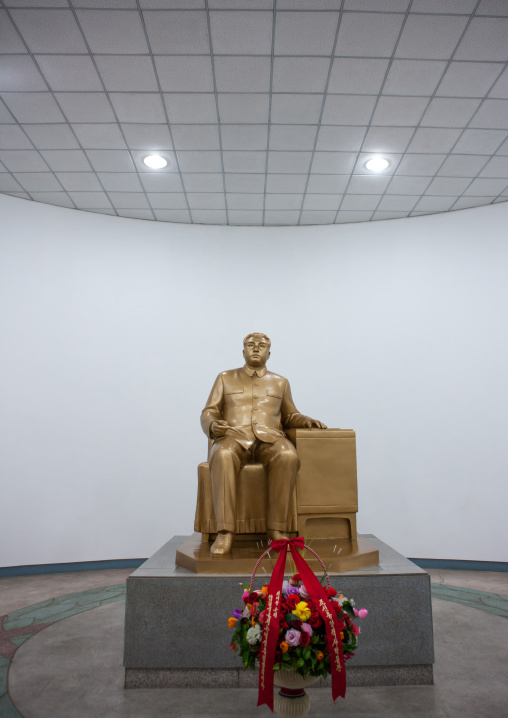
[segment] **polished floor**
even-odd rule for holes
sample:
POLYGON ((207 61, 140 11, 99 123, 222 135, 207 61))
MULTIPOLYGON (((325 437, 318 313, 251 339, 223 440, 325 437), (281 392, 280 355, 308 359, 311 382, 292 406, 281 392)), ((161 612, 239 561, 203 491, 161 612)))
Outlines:
MULTIPOLYGON (((124 690, 123 684, 122 654, 125 580, 132 570, 116 570, 0 579, 0 718, 143 718, 211 716, 269 716, 266 706, 257 709, 255 689, 176 689, 124 690)), ((436 657, 433 686, 349 688, 346 701, 340 699, 334 705, 328 689, 311 689, 311 716, 422 718, 506 718, 508 714, 508 574, 498 573, 430 570, 433 587, 433 608, 436 657)))

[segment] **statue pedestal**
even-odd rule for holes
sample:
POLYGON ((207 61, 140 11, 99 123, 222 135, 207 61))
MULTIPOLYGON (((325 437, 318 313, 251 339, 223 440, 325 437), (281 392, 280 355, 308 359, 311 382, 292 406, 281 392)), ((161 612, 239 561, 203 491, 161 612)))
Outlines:
MULTIPOLYGON (((127 688, 184 687, 252 687, 256 685, 257 674, 242 669, 240 660, 229 647, 232 630, 228 628, 227 621, 234 608, 241 607, 241 584, 250 582, 250 571, 233 574, 197 574, 175 563, 176 553, 189 538, 175 536, 127 579, 124 662, 127 688)), ((361 638, 355 657, 347 663, 348 685, 406 685, 431 684, 434 659, 429 575, 372 535, 357 537, 373 545, 379 553, 379 564, 330 576, 332 585, 347 597, 353 597, 358 608, 366 607, 370 614, 360 622, 361 638)), ((266 573, 261 569, 254 584, 257 589, 266 582, 266 573)))
MULTIPOLYGON (((225 557, 211 558, 210 554, 211 542, 203 542, 200 534, 195 533, 181 544, 176 552, 176 564, 199 574, 251 575, 261 554, 268 546, 267 542, 241 540, 234 543, 230 554, 225 557)), ((322 559, 329 573, 341 573, 366 567, 379 562, 379 550, 362 535, 357 539, 313 539, 310 546, 322 559)), ((272 552, 259 566, 257 574, 259 578, 266 574, 270 574, 278 555, 272 552)), ((302 555, 315 573, 322 573, 321 564, 308 550, 302 555)))

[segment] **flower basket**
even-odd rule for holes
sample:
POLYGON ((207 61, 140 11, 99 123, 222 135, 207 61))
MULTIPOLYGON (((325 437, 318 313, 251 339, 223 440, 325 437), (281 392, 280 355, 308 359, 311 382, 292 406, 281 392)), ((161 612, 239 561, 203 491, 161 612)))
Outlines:
MULTIPOLYGON (((354 620, 367 614, 367 609, 356 610, 354 602, 332 588, 324 564, 314 551, 306 546, 319 560, 323 567, 327 585, 323 587, 300 555, 295 556, 296 549, 301 546, 291 545, 291 541, 272 542, 270 549, 276 544, 285 543, 291 550, 295 563, 304 563, 306 568, 305 579, 308 584, 312 583, 311 577, 319 586, 320 594, 315 585, 307 586, 300 573, 295 573, 283 581, 279 592, 273 584, 277 566, 274 570, 270 584, 254 591, 253 585, 257 567, 265 554, 260 559, 252 575, 250 585, 243 585, 243 608, 235 609, 227 624, 234 629, 230 647, 241 655, 244 668, 254 668, 265 659, 273 670, 273 684, 283 687, 282 694, 291 700, 285 689, 302 691, 297 697, 305 696, 304 687, 325 677, 335 669, 341 672, 341 666, 336 658, 337 650, 331 656, 330 645, 330 629, 340 645, 341 664, 353 656, 357 646, 360 630, 354 620), (280 600, 274 602, 276 609, 270 610, 272 596, 280 595, 280 600), (272 633, 270 641, 267 633, 272 633)), ((281 563, 282 552, 277 563, 281 563)), ((279 709, 276 698, 275 709, 279 709)), ((291 715, 305 715, 292 712, 291 715)), ((304 546, 302 538, 299 545, 304 546)))

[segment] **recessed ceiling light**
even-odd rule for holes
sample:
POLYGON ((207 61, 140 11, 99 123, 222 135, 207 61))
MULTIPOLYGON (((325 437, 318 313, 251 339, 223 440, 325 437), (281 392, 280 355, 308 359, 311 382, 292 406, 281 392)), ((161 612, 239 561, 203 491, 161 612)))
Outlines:
POLYGON ((380 172, 384 170, 389 166, 390 162, 386 159, 382 157, 373 157, 365 163, 365 167, 370 171, 375 172, 380 172))
POLYGON ((164 168, 168 164, 167 160, 163 157, 159 155, 155 154, 147 155, 143 160, 144 164, 153 169, 159 169, 164 168))

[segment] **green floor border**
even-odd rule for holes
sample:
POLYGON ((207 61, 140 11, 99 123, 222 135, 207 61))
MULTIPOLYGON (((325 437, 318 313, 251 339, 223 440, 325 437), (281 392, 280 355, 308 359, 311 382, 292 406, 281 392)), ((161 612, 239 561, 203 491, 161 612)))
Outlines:
MULTIPOLYGON (((39 631, 41 624, 50 625, 83 612, 125 599, 126 589, 125 583, 87 590, 54 598, 13 611, 5 616, 2 630, 10 634, 9 640, 19 647, 39 631), (26 632, 31 627, 35 628, 33 632, 26 632)), ((508 596, 489 592, 455 586, 431 583, 431 594, 433 598, 453 602, 478 609, 508 619, 508 596)), ((8 673, 12 660, 0 655, 0 718, 22 718, 10 698, 8 692, 8 673)), ((2 633, 0 633, 0 643, 2 638, 2 633)))

